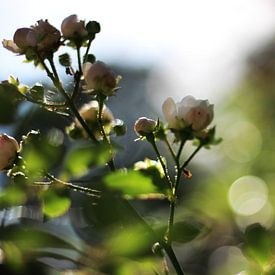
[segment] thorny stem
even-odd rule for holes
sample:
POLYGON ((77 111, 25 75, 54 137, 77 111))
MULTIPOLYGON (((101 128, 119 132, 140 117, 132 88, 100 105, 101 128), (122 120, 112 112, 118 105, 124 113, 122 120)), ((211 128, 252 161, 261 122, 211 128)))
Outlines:
MULTIPOLYGON (((54 177, 54 176, 48 173, 47 172, 46 177, 52 182, 50 183, 55 183, 62 184, 62 185, 75 191, 79 191, 84 193, 89 196, 100 198, 100 194, 101 192, 97 190, 86 187, 81 186, 66 182, 63 181, 54 177)), ((49 183, 41 182, 37 182, 34 184, 41 185, 45 185, 49 183)))

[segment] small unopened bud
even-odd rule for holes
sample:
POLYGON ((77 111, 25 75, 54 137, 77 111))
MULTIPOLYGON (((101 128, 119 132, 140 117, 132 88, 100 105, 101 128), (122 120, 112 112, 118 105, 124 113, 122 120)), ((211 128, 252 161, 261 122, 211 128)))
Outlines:
POLYGON ((140 136, 145 136, 153 132, 154 131, 157 124, 157 122, 156 121, 145 117, 141 117, 135 122, 134 129, 140 136))
POLYGON ((9 136, 5 134, 1 134, 0 137, 0 171, 2 171, 8 169, 12 165, 15 160, 20 147, 19 146, 18 142, 12 137, 9 136))

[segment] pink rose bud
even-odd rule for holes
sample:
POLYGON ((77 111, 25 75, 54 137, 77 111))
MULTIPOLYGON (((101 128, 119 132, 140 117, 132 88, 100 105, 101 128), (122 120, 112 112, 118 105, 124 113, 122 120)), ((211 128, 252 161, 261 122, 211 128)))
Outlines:
POLYGON ((111 69, 104 63, 100 61, 96 61, 98 62, 92 63, 94 64, 87 62, 83 65, 83 74, 87 85, 86 88, 89 89, 102 92, 105 96, 110 96, 114 94, 116 86, 117 86, 119 79, 111 69))
POLYGON ((157 122, 156 121, 145 117, 141 117, 135 122, 134 126, 134 130, 141 136, 145 136, 153 132, 154 131, 157 124, 157 122))
POLYGON ((60 41, 61 35, 59 31, 55 27, 50 24, 49 24, 47 20, 39 20, 35 26, 32 26, 32 28, 35 33, 37 41, 37 46, 38 50, 47 52, 56 51, 60 45, 60 41))
POLYGON ((61 25, 61 30, 63 34, 64 38, 70 39, 75 38, 85 38, 88 34, 87 30, 86 30, 84 21, 78 20, 77 15, 70 15, 70 16, 64 19, 61 25))
POLYGON ((182 102, 175 103, 173 99, 171 98, 166 99, 162 106, 163 112, 169 127, 176 130, 180 130, 185 128, 191 126, 194 131, 201 131, 205 129, 209 125, 213 119, 214 113, 213 109, 214 105, 213 104, 209 104, 208 100, 198 100, 191 96, 186 96, 180 101, 182 102))
POLYGON ((19 48, 24 49, 28 47, 34 47, 37 45, 37 41, 35 33, 31 28, 19 28, 21 29, 17 29, 15 33, 13 38, 14 42, 19 48))
POLYGON ((2 171, 8 169, 13 163, 16 158, 17 154, 20 148, 18 143, 14 138, 9 136, 5 134, 1 134, 0 137, 0 171, 2 171))

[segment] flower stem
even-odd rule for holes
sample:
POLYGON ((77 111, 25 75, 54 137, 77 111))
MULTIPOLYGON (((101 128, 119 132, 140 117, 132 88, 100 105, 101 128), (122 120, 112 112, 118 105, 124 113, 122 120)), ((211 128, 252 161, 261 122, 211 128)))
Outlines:
POLYGON ((161 164, 162 168, 164 172, 165 177, 170 188, 172 191, 173 185, 173 184, 168 173, 168 170, 161 156, 156 144, 154 136, 147 136, 147 140, 151 143, 153 147, 155 152, 156 152, 157 157, 159 160, 161 164))
MULTIPOLYGON (((105 132, 104 126, 103 125, 102 116, 104 104, 105 97, 104 97, 100 95, 98 97, 98 103, 99 107, 98 114, 98 121, 101 133, 106 144, 108 144, 110 148, 110 154, 112 155, 113 153, 111 148, 111 144, 110 141, 107 136, 105 132)), ((116 171, 113 158, 111 158, 107 163, 111 171, 116 171)))
POLYGON ((85 63, 87 59, 88 54, 90 49, 91 44, 93 39, 89 39, 89 40, 86 51, 84 56, 83 63, 85 63))
MULTIPOLYGON (((77 185, 76 185, 72 183, 65 182, 56 178, 52 175, 48 173, 47 172, 46 177, 54 183, 58 183, 63 185, 73 190, 82 192, 89 196, 100 198, 100 194, 101 192, 97 190, 86 187, 81 186, 77 185)), ((44 182, 42 183, 35 183, 38 184, 48 184, 44 182)))
POLYGON ((164 242, 161 243, 161 244, 163 247, 173 266, 178 275, 184 275, 184 273, 181 267, 173 250, 170 244, 168 244, 164 242))
POLYGON ((171 154, 176 164, 177 161, 175 160, 177 159, 175 154, 168 140, 166 134, 165 137, 164 141, 166 144, 169 150, 169 151, 171 154))
POLYGON ((77 47, 77 55, 78 65, 78 69, 81 76, 82 74, 82 65, 80 53, 80 47, 77 47))

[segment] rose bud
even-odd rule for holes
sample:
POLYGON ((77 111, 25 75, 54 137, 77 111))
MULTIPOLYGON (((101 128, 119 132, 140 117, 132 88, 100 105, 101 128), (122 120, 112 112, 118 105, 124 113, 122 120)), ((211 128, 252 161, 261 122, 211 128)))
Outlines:
POLYGON ((98 61, 94 63, 93 64, 88 62, 84 63, 83 68, 83 74, 87 85, 86 86, 87 89, 91 89, 95 91, 99 91, 106 96, 109 96, 113 95, 116 89, 119 79, 111 69, 104 63, 100 61, 98 61))
POLYGON ((30 28, 19 28, 21 29, 17 29, 14 35, 13 40, 6 40, 4 39, 2 43, 5 48, 13 52, 14 53, 23 53, 27 48, 31 47, 35 47, 37 44, 36 36, 34 31, 30 28))
POLYGON ((135 132, 139 134, 141 136, 145 136, 153 132, 154 131, 157 124, 157 122, 156 121, 145 117, 141 117, 135 122, 134 127, 135 132))
POLYGON ((37 41, 35 33, 31 28, 19 28, 15 33, 13 39, 15 43, 19 48, 24 49, 28 47, 34 47, 37 45, 37 41))
POLYGON ((175 103, 173 99, 169 97, 169 98, 165 100, 162 107, 164 115, 168 124, 169 128, 176 130, 180 130, 185 128, 191 126, 194 131, 201 131, 205 129, 209 125, 213 119, 214 113, 213 109, 214 105, 213 104, 209 104, 208 100, 198 100, 191 96, 186 96, 180 101, 182 102, 175 103))
POLYGON ((47 20, 39 20, 35 26, 32 26, 32 28, 35 33, 37 41, 37 47, 39 51, 52 52, 57 50, 60 44, 60 40, 61 36, 60 32, 55 27, 50 24, 49 24, 47 20))
POLYGON ((87 37, 88 33, 85 27, 85 25, 84 21, 80 20, 78 20, 77 15, 70 15, 70 16, 65 18, 62 23, 61 26, 61 30, 63 34, 63 37, 68 39, 79 38, 83 38, 87 37))
MULTIPOLYGON (((103 136, 101 136, 100 128, 98 122, 98 113, 99 109, 98 102, 96 101, 90 101, 92 102, 86 104, 82 106, 79 112, 81 116, 86 122, 90 128, 93 132, 97 139, 99 139, 103 136)), ((114 123, 114 118, 112 113, 106 105, 103 106, 102 115, 102 123, 106 134, 110 133, 112 126, 113 121, 114 123)), ((82 130, 82 135, 83 137, 88 138, 87 134, 82 127, 78 120, 75 120, 75 126, 80 129, 82 130)))
POLYGON ((0 137, 0 171, 2 171, 8 169, 12 165, 16 158, 18 152, 20 148, 18 143, 14 138, 9 136, 5 134, 1 134, 0 137))

